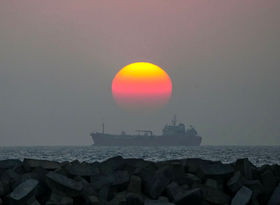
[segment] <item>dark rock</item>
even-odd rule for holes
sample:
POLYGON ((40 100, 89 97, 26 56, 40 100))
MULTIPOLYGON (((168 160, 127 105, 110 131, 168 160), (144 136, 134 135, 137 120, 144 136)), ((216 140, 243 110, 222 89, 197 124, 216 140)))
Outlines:
POLYGON ((176 195, 177 197, 178 193, 182 192, 182 188, 175 182, 171 182, 166 188, 166 192, 169 199, 172 201, 176 200, 176 195))
POLYGON ((112 200, 112 199, 114 196, 115 190, 110 186, 104 186, 100 189, 99 194, 100 195, 98 195, 100 199, 102 199, 104 201, 108 201, 112 200))
POLYGON ((46 205, 73 205, 74 200, 70 197, 69 197, 55 193, 52 193, 49 201, 47 201, 46 205))
POLYGON ((151 198, 155 199, 159 197, 171 180, 172 176, 171 176, 169 167, 165 167, 158 169, 154 176, 152 180, 149 183, 147 190, 148 193, 151 198))
POLYGON ((50 188, 57 191, 59 193, 65 194, 68 196, 76 196, 80 194, 83 188, 83 187, 81 182, 78 182, 65 176, 58 174, 54 172, 50 172, 46 175, 47 179, 47 183, 50 188))
POLYGON ((23 204, 29 199, 34 196, 34 195, 36 191, 36 187, 37 187, 39 183, 38 181, 33 179, 29 179, 17 186, 9 195, 9 197, 11 204, 23 204))
POLYGON ((269 169, 268 169, 261 174, 261 179, 264 189, 265 194, 270 195, 276 186, 277 184, 277 179, 274 175, 272 171, 269 169))
POLYGON ((64 166, 64 168, 68 174, 75 176, 95 176, 99 174, 100 172, 96 164, 91 164, 87 163, 83 162, 85 163, 77 163, 71 164, 73 163, 64 166))
POLYGON ((113 173, 113 177, 114 179, 112 183, 112 186, 118 189, 118 190, 122 190, 126 188, 128 184, 130 179, 129 175, 127 171, 116 171, 113 173))
POLYGON ((212 179, 207 179, 205 183, 205 187, 206 186, 210 188, 218 189, 219 185, 218 187, 218 182, 216 180, 212 179))
POLYGON ((263 192, 264 188, 263 190, 263 186, 259 180, 244 180, 244 182, 243 182, 246 187, 253 191, 253 196, 255 196, 255 197, 263 192))
POLYGON ((87 202, 85 202, 89 205, 100 205, 100 203, 99 199, 95 196, 91 195, 93 196, 88 196, 87 202))
POLYGON ((113 157, 108 159, 101 163, 100 164, 100 169, 101 173, 106 174, 110 174, 114 171, 116 170, 120 170, 124 165, 125 164, 125 160, 120 156, 115 156, 117 157, 113 157))
POLYGON ((172 203, 166 201, 158 200, 154 200, 146 199, 144 203, 144 205, 174 205, 176 204, 172 203))
POLYGON ((201 189, 197 188, 184 192, 179 193, 177 197, 176 195, 176 199, 175 204, 178 205, 183 205, 187 204, 194 205, 200 205, 202 202, 202 193, 201 189))
POLYGON ((28 170, 40 167, 47 170, 54 170, 59 168, 60 166, 60 164, 58 162, 46 160, 30 159, 24 159, 23 164, 24 168, 27 170, 28 170))
POLYGON ((128 193, 126 196, 126 200, 128 205, 144 205, 144 201, 142 196, 140 194, 132 193, 128 193))
POLYGON ((130 177, 130 180, 127 191, 133 193, 141 193, 141 190, 142 182, 140 177, 134 175, 130 177))
POLYGON ((113 182, 115 178, 114 179, 114 175, 110 174, 112 175, 103 175, 91 177, 91 183, 94 188, 94 189, 99 190, 104 186, 110 186, 113 182))
POLYGON ((226 194, 222 191, 221 190, 205 186, 205 187, 202 188, 203 194, 204 199, 209 202, 211 203, 220 205, 229 204, 231 197, 226 194))
MULTIPOLYGON (((126 194, 125 192, 121 192, 117 194, 116 195, 112 200, 111 200, 109 204, 112 205, 127 205, 126 194)), ((102 205, 104 204, 106 203, 102 203, 102 205)))
POLYGON ((223 164, 219 162, 220 163, 216 163, 205 165, 200 167, 200 171, 199 172, 202 177, 211 178, 217 179, 226 178, 230 177, 234 171, 232 165, 228 164, 223 164))
POLYGON ((21 165, 23 163, 19 160, 15 159, 10 159, 6 160, 1 160, 0 163, 0 169, 12 169, 17 167, 21 165))
POLYGON ((273 193, 270 198, 268 202, 268 205, 280 205, 280 182, 277 187, 274 189, 273 193))
POLYGON ((242 182, 241 174, 240 171, 238 171, 228 180, 227 185, 227 186, 231 192, 235 193, 236 192, 241 188, 243 183, 242 182))
POLYGON ((197 176, 193 174, 189 173, 186 173, 186 174, 182 176, 180 180, 179 179, 178 184, 182 185, 184 184, 188 184, 188 185, 193 187, 194 186, 200 184, 201 184, 201 179, 197 176))
POLYGON ((201 166, 205 166, 217 163, 217 162, 212 161, 208 160, 204 160, 199 158, 188 158, 190 159, 181 160, 183 161, 182 163, 185 168, 185 171, 196 174, 199 170, 200 170, 201 166))
POLYGON ((253 171, 254 165, 247 159, 249 158, 245 158, 243 159, 238 159, 235 163, 235 167, 238 171, 239 169, 241 173, 246 179, 253 179, 253 171))
POLYGON ((252 191, 248 188, 244 186, 243 185, 233 198, 231 202, 231 205, 246 205, 250 200, 252 195, 252 191))

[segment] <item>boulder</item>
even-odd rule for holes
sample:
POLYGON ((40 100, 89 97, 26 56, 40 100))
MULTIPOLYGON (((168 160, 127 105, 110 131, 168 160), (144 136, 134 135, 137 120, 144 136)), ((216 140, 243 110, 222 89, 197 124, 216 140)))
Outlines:
POLYGON ((257 197, 260 194, 264 191, 263 186, 259 180, 244 180, 243 183, 246 187, 253 191, 253 196, 257 197))
POLYGON ((280 205, 280 182, 278 185, 274 190, 268 202, 268 205, 280 205))
POLYGON ((242 186, 242 180, 240 171, 238 171, 228 180, 227 185, 228 189, 232 192, 234 193, 238 191, 242 186))
POLYGON ((154 199, 158 198, 165 189, 165 188, 170 182, 172 177, 170 173, 169 167, 163 167, 156 171, 156 172, 153 178, 149 183, 148 188, 147 186, 147 191, 149 195, 152 199, 154 199))
POLYGON ((179 193, 176 197, 175 204, 178 205, 183 205, 187 204, 194 205, 200 205, 202 202, 202 193, 201 189, 197 188, 193 189, 191 189, 191 190, 179 193))
POLYGON ((237 193, 236 193, 231 202, 231 205, 246 205, 250 200, 252 195, 252 191, 248 188, 246 186, 242 186, 237 193))
POLYGON ((142 196, 140 194, 132 193, 128 193, 126 196, 126 198, 127 204, 132 205, 144 205, 144 201, 142 196))
POLYGON ((46 160, 30 159, 24 159, 23 164, 24 168, 27 170, 28 170, 40 167, 47 170, 54 170, 59 168, 60 166, 60 164, 58 162, 46 160))
POLYGON ((55 193, 53 192, 50 197, 49 201, 46 202, 46 205, 73 205, 74 201, 72 198, 67 196, 61 195, 57 193, 55 193))
POLYGON ((204 160, 199 158, 190 158, 188 159, 182 160, 182 163, 185 168, 185 171, 196 174, 200 169, 201 166, 205 166, 217 163, 217 162, 212 161, 208 160, 204 160))
POLYGON ((103 186, 100 190, 98 195, 99 197, 102 201, 108 201, 112 200, 113 196, 114 198, 115 190, 110 186, 103 186))
POLYGON ((154 200, 146 199, 144 203, 144 205, 174 205, 176 204, 172 203, 160 200, 154 200))
POLYGON ((206 186, 210 188, 218 189, 218 182, 216 180, 212 179, 207 179, 205 183, 205 187, 206 186))
POLYGON ((124 189, 126 188, 128 184, 130 179, 129 175, 127 171, 115 171, 113 174, 113 179, 114 179, 112 183, 112 185, 113 187, 118 189, 119 191, 124 189))
POLYGON ((200 167, 199 175, 202 177, 218 179, 229 178, 232 174, 234 171, 232 165, 228 164, 223 164, 219 162, 220 163, 216 163, 205 165, 200 167))
POLYGON ((74 196, 72 197, 79 195, 83 189, 82 183, 74 180, 65 176, 58 174, 54 172, 49 172, 46 176, 48 185, 51 189, 68 196, 74 196))
POLYGON ((204 186, 203 188, 202 186, 203 197, 206 201, 215 204, 220 205, 229 204, 231 197, 226 194, 222 191, 218 189, 211 187, 204 186))
POLYGON ((140 177, 138 176, 137 176, 134 175, 130 177, 130 180, 127 191, 133 193, 141 193, 142 185, 142 181, 140 177))
POLYGON ((112 175, 102 175, 91 177, 91 183, 94 189, 96 190, 100 190, 102 187, 107 186, 111 186, 111 185, 113 182, 115 178, 114 179, 114 175, 110 174, 112 175))
POLYGON ((277 179, 274 175, 272 171, 269 169, 265 170, 261 175, 261 180, 264 188, 264 192, 266 195, 270 195, 276 186, 277 184, 277 179))
POLYGON ((72 164, 72 163, 69 164, 64 166, 64 168, 69 175, 76 176, 84 176, 82 177, 91 176, 95 176, 99 174, 100 172, 97 166, 96 165, 83 162, 84 163, 76 163, 72 164))
POLYGON ((247 159, 249 158, 245 158, 243 159, 238 159, 235 163, 235 168, 241 172, 241 173, 245 178, 250 180, 253 179, 253 171, 254 165, 247 159))
POLYGON ((182 188, 175 182, 171 182, 166 188, 166 192, 169 199, 172 201, 176 200, 176 195, 177 197, 178 193, 182 192, 182 188))
POLYGON ((188 184, 186 185, 192 186, 192 187, 196 185, 201 184, 201 179, 197 176, 193 174, 189 173, 187 173, 183 175, 180 180, 177 180, 178 184, 181 185, 188 184))
POLYGON ((39 183, 38 181, 33 179, 29 179, 17 186, 9 195, 9 199, 11 204, 23 204, 26 202, 35 195, 36 189, 39 183))
POLYGON ((100 203, 99 199, 95 196, 91 195, 93 196, 88 196, 87 198, 87 202, 85 202, 89 205, 100 205, 100 203))
POLYGON ((115 156, 117 157, 113 157, 106 160, 101 163, 100 164, 100 169, 101 173, 106 174, 110 174, 114 172, 112 171, 119 170, 124 166, 125 160, 120 156, 115 156))
POLYGON ((0 163, 0 169, 13 169, 21 165, 23 163, 19 160, 15 159, 8 159, 6 160, 1 160, 0 163))

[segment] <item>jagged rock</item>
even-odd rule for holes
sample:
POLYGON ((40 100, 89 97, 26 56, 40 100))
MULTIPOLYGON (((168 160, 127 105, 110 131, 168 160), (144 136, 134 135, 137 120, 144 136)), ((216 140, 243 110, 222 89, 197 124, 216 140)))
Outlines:
POLYGON ((100 169, 101 173, 106 174, 110 174, 114 171, 116 170, 120 170, 124 165, 125 164, 125 160, 120 156, 115 156, 117 157, 113 157, 106 160, 101 163, 100 164, 100 169))
POLYGON ((74 181, 74 180, 62 175, 58 174, 54 172, 50 172, 46 175, 47 179, 47 183, 50 188, 57 191, 58 193, 62 193, 67 195, 68 196, 76 196, 80 194, 83 188, 83 187, 81 182, 74 181))
POLYGON ((201 189, 197 188, 184 192, 179 193, 176 197, 175 204, 178 205, 183 205, 187 204, 200 205, 202 202, 202 193, 201 189))
POLYGON ((199 158, 191 158, 187 159, 184 159, 182 163, 185 168, 186 171, 192 173, 197 173, 199 170, 201 166, 205 166, 210 165, 216 163, 216 162, 208 160, 204 160, 199 158))
POLYGON ((50 199, 51 200, 47 201, 46 205, 73 205, 73 201, 74 202, 72 198, 70 197, 69 197, 55 193, 52 193, 50 197, 50 199))
POLYGON ((215 163, 202 166, 201 165, 199 173, 202 177, 218 179, 230 177, 234 171, 232 165, 228 164, 223 164, 219 162, 220 163, 215 163))
MULTIPOLYGON (((116 195, 112 200, 111 200, 109 204, 112 205, 127 205, 126 193, 125 192, 121 192, 117 194, 116 195)), ((103 202, 102 204, 104 204, 103 202)))
POLYGON ((19 182, 20 178, 20 175, 13 170, 12 169, 8 169, 6 170, 2 173, 2 174, 0 178, 0 180, 3 184, 5 192, 8 191, 9 193, 10 189, 14 189, 18 184, 16 183, 19 182))
POLYGON ((85 202, 89 205, 100 205, 100 201, 99 200, 96 196, 92 195, 93 196, 88 196, 87 198, 87 202, 85 202))
POLYGON ((166 191, 167 195, 171 201, 172 201, 176 200, 176 196, 182 191, 182 189, 176 182, 172 182, 166 187, 166 191))
POLYGON ((280 182, 278 185, 274 190, 268 202, 268 205, 280 205, 280 182))
POLYGON ((114 179, 112 183, 112 186, 118 189, 118 190, 122 190, 126 188, 128 184, 130 179, 129 175, 127 171, 116 171, 113 173, 113 177, 114 179))
POLYGON ((112 184, 114 180, 114 176, 112 174, 110 175, 103 175, 91 177, 91 181, 92 185, 94 188, 94 189, 99 190, 104 186, 108 186, 112 184))
POLYGON ((0 197, 0 205, 4 204, 3 203, 2 199, 0 197))
POLYGON ((222 191, 214 188, 208 187, 207 188, 206 186, 202 188, 203 196, 205 200, 211 203, 221 205, 227 204, 229 203, 231 198, 226 194, 222 191))
POLYGON ((254 165, 247 159, 249 158, 246 158, 242 159, 238 159, 235 163, 235 165, 236 169, 241 171, 241 173, 245 178, 250 180, 253 179, 253 169, 254 165))
POLYGON ((99 174, 100 172, 97 166, 92 164, 84 163, 73 163, 75 164, 70 163, 70 164, 64 166, 64 168, 68 174, 75 176, 95 176, 99 174))
POLYGON ((277 179, 274 175, 270 169, 268 169, 261 174, 261 179, 264 189, 265 194, 270 195, 276 186, 277 184, 277 179))
POLYGON ((177 181, 177 183, 181 185, 186 184, 190 186, 194 186, 198 184, 201 184, 201 179, 197 176, 193 174, 189 173, 187 173, 183 175, 180 180, 177 181))
POLYGON ((172 203, 160 200, 154 200, 146 199, 144 203, 144 205, 174 205, 176 204, 172 203))
POLYGON ((218 184, 216 180, 211 179, 207 179, 205 183, 205 186, 210 187, 216 189, 218 189, 218 184))
POLYGON ((255 197, 263 192, 263 186, 259 180, 244 180, 244 182, 243 182, 245 186, 249 188, 249 189, 253 191, 253 196, 255 196, 255 197))
POLYGON ((17 186, 9 195, 9 199, 11 204, 24 204, 29 199, 34 196, 36 189, 39 183, 38 181, 33 179, 29 179, 17 186))
POLYGON ((154 176, 152 180, 149 183, 149 185, 147 189, 149 196, 154 199, 158 198, 164 190, 167 185, 168 185, 171 180, 172 176, 171 177, 169 170, 170 172, 169 167, 165 167, 158 169, 154 176))
POLYGON ((246 205, 250 200, 252 195, 252 191, 248 188, 244 186, 243 185, 233 198, 231 202, 231 205, 246 205))
POLYGON ((100 189, 99 194, 99 198, 105 201, 109 201, 113 198, 115 190, 110 186, 104 186, 100 189))
POLYGON ((40 205, 40 204, 35 197, 33 197, 29 199, 26 203, 26 205, 40 205))
POLYGON ((1 160, 0 163, 0 169, 12 169, 21 165, 23 163, 19 160, 15 159, 8 159, 6 160, 1 160))
POLYGON ((137 193, 141 193, 141 190, 142 182, 140 177, 134 175, 130 177, 130 181, 128 187, 128 192, 137 193))
POLYGON ((132 205, 144 205, 144 201, 142 196, 140 194, 132 193, 128 193, 126 196, 126 198, 127 204, 132 205))
POLYGON ((231 192, 235 193, 236 192, 242 187, 242 180, 240 171, 238 171, 228 180, 227 185, 227 186, 231 192))
POLYGON ((40 167, 47 170, 54 170, 60 167, 60 164, 58 162, 46 160, 30 159, 24 159, 23 164, 24 168, 27 170, 33 169, 39 167, 40 167))

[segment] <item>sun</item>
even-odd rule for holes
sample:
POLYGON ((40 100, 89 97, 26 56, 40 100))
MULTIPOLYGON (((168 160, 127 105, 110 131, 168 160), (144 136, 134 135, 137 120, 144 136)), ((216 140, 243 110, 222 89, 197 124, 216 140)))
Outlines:
POLYGON ((154 107, 160 107, 168 102, 172 94, 172 82, 169 76, 163 69, 158 66, 148 62, 135 62, 124 67, 116 74, 112 82, 112 94, 114 98, 116 103, 122 107, 129 108, 154 107))

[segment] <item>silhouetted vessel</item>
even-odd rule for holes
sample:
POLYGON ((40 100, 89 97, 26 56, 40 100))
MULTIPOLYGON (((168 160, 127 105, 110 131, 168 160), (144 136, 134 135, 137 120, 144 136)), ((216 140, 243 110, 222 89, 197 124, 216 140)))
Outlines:
POLYGON ((95 146, 179 146, 177 145, 184 146, 200 146, 202 138, 198 134, 196 130, 191 126, 186 131, 184 123, 176 124, 176 115, 170 125, 166 125, 162 131, 162 135, 160 136, 153 135, 153 132, 149 130, 137 130, 138 134, 134 135, 129 135, 123 132, 119 135, 112 134, 108 134, 104 132, 104 123, 102 126, 102 132, 96 132, 90 134, 93 140, 95 146))

